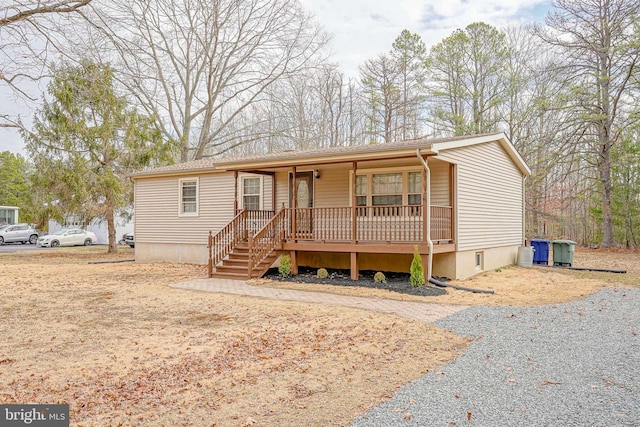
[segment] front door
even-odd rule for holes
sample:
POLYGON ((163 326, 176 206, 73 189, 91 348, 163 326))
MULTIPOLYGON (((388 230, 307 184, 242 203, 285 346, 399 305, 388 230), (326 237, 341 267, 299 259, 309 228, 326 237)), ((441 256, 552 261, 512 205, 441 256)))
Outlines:
POLYGON ((289 206, 293 206, 293 196, 296 195, 296 219, 297 237, 302 238, 312 238, 312 218, 313 198, 314 190, 313 186, 314 182, 314 174, 311 170, 307 172, 296 172, 296 188, 294 194, 293 187, 293 175, 290 173, 289 190, 289 206))

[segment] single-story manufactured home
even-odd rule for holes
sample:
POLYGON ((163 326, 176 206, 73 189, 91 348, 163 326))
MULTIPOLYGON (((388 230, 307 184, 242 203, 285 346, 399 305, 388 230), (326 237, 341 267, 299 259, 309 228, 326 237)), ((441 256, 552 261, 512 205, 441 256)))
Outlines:
POLYGON ((135 173, 135 257, 138 262, 177 262, 209 264, 211 276, 242 277, 260 277, 284 252, 290 256, 293 274, 301 266, 350 269, 352 278, 357 279, 359 270, 408 272, 415 248, 422 255, 426 274, 460 279, 516 262, 518 248, 524 244, 524 182, 531 171, 504 133, 436 139, 418 139, 393 143, 350 146, 257 155, 241 158, 203 159, 135 173))

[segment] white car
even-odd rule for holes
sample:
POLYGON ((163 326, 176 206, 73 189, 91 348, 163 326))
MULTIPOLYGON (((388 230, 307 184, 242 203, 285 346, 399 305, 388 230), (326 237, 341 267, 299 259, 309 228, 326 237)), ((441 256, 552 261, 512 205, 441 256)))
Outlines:
POLYGON ((20 242, 24 244, 28 242, 31 244, 36 244, 38 237, 38 231, 28 224, 23 223, 17 224, 0 226, 0 245, 12 242, 20 242))
POLYGON ((40 237, 37 242, 38 246, 45 247, 72 246, 79 245, 89 246, 97 242, 97 237, 93 232, 75 228, 71 229, 62 229, 52 234, 40 237))

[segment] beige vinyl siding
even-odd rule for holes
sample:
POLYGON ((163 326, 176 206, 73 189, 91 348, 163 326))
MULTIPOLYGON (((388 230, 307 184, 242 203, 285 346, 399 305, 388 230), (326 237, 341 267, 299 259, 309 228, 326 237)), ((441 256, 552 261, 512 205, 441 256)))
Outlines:
POLYGON ((282 209, 283 204, 286 208, 289 206, 288 197, 288 183, 289 171, 283 171, 281 170, 276 172, 275 178, 276 194, 275 201, 276 199, 276 210, 282 209))
POLYGON ((350 206, 350 177, 351 165, 339 165, 339 167, 328 168, 320 171, 320 179, 315 180, 315 207, 345 207, 350 206))
POLYGON ((136 179, 135 184, 135 241, 145 243, 151 242, 207 244, 207 237, 209 230, 216 232, 229 222, 233 217, 234 178, 232 173, 218 173, 204 175, 184 177, 165 177, 145 179, 136 179), (179 216, 179 184, 180 178, 185 179, 198 178, 198 216, 179 216))
POLYGON ((274 182, 275 176, 265 175, 263 178, 263 196, 262 194, 263 199, 262 201, 264 210, 273 210, 278 208, 276 204, 274 208, 274 192, 273 194, 274 186, 274 182))
POLYGON ((522 243, 522 175, 497 141, 441 152, 440 157, 458 164, 457 173, 457 244, 460 251, 502 246, 517 245, 522 243))
POLYGON ((441 206, 451 206, 450 191, 450 186, 449 182, 450 176, 450 164, 445 162, 434 159, 429 159, 429 167, 431 171, 431 204, 441 206))
MULTIPOLYGON (((331 207, 350 206, 349 197, 349 176, 351 168, 350 164, 340 165, 333 165, 319 169, 320 179, 314 179, 314 207, 331 207)), ((276 172, 275 178, 276 182, 276 208, 280 209, 282 205, 289 206, 289 171, 280 170, 276 172)), ((308 171, 303 169, 301 172, 308 171)))

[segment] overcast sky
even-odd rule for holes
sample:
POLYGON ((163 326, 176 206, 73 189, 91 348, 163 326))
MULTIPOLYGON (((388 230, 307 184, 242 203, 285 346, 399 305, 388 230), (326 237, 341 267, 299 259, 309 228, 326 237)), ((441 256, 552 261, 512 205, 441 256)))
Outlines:
POLYGON ((329 33, 333 35, 332 50, 343 71, 350 77, 357 77, 359 65, 365 61, 390 50, 393 42, 404 29, 420 35, 428 49, 458 29, 462 29, 473 22, 484 22, 498 28, 503 27, 511 23, 522 23, 542 22, 547 12, 551 7, 551 0, 300 0, 306 9, 312 12, 329 33))
MULTIPOLYGON (((542 22, 551 5, 551 0, 300 0, 306 9, 313 13, 321 24, 333 37, 331 44, 334 60, 348 76, 356 78, 358 74, 358 66, 365 61, 390 50, 393 42, 400 34, 403 28, 420 35, 428 48, 437 43, 457 29, 462 29, 474 22, 484 22, 499 28, 511 23, 522 23, 542 22)), ((22 152, 23 147, 22 142, 15 131, 0 129, 0 151, 22 152)), ((3 96, 0 89, 0 101, 4 111, 15 101, 3 96)), ((31 116, 28 110, 21 109, 19 114, 31 116)))

